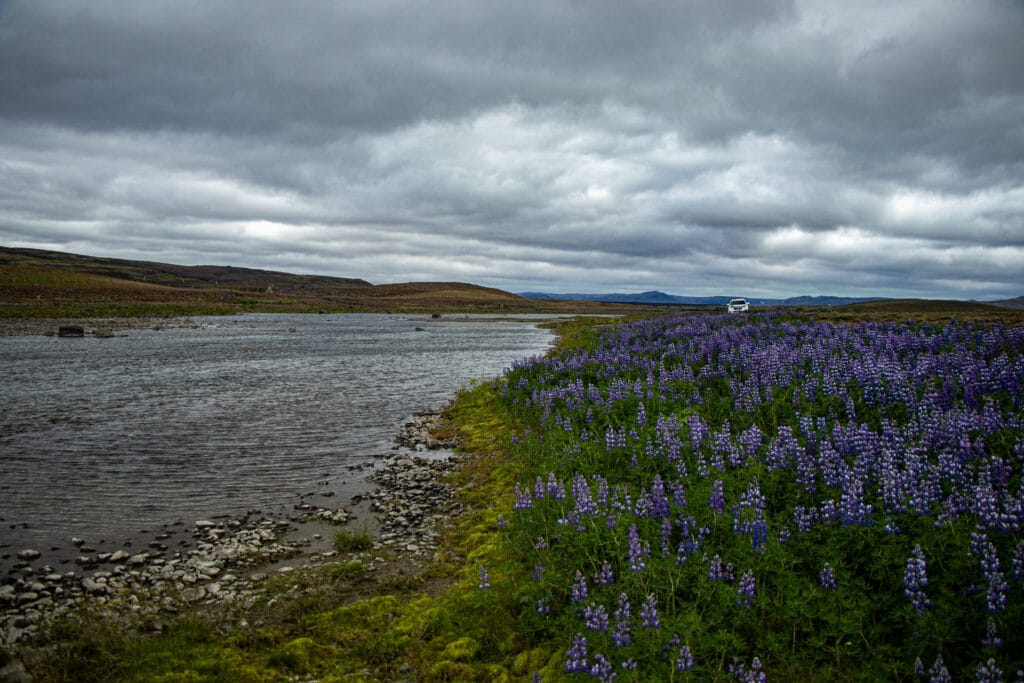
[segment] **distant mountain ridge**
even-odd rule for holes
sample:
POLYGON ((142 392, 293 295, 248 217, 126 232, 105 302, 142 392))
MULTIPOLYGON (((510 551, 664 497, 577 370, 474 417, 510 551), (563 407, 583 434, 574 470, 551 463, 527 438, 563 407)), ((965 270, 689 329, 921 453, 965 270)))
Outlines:
MULTIPOLYGON (((519 296, 531 299, 591 301, 595 302, 661 305, 693 305, 724 306, 733 298, 737 298, 742 295, 730 296, 721 295, 705 297, 683 296, 672 295, 655 290, 639 293, 608 293, 604 294, 586 293, 576 293, 556 294, 540 292, 520 292, 519 296)), ((806 295, 782 299, 743 297, 753 306, 838 306, 850 304, 890 300, 884 297, 862 297, 810 296, 806 295)))
POLYGON ((1020 309, 1024 309, 1024 296, 1009 299, 990 302, 993 304, 1005 308, 1020 309))

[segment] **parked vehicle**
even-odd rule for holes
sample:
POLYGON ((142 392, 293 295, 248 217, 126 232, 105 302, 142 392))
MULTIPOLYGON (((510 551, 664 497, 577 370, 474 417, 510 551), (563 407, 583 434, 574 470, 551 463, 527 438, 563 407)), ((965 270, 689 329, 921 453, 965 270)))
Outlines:
POLYGON ((746 300, 742 298, 734 298, 728 303, 727 309, 729 313, 746 312, 749 310, 749 306, 746 300))

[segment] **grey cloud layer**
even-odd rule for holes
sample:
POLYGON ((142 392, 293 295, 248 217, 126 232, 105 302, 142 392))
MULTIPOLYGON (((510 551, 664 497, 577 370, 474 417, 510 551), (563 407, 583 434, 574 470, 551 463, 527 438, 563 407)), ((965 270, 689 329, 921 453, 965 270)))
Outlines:
POLYGON ((551 2, 482 3, 473 1, 341 3, 314 0, 300 3, 9 0, 0 4, 0 242, 197 264, 217 262, 364 277, 369 280, 460 279, 512 289, 660 289, 680 293, 745 292, 752 296, 821 293, 999 298, 1020 295, 1024 266, 1024 40, 1024 3, 1001 0, 832 3, 827 1, 551 2))

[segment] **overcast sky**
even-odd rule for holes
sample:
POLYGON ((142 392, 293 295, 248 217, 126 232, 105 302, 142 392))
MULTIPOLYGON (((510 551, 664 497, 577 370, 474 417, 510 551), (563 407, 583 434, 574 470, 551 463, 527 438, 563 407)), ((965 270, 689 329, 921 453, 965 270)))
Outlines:
POLYGON ((519 291, 592 292, 662 290, 673 294, 771 296, 814 294, 996 299, 1024 294, 1024 0, 678 0, 412 0, 130 0, 0 0, 0 244, 186 264, 221 264, 362 278, 377 283, 452 279, 519 291))

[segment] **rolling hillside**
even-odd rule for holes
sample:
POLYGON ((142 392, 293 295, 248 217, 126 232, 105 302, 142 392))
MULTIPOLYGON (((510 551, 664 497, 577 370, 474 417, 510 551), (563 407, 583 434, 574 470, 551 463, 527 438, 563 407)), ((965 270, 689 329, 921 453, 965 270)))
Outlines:
POLYGON ((41 250, 0 247, 0 318, 128 317, 132 316, 220 314, 240 312, 446 312, 548 312, 617 313, 644 310, 643 306, 589 302, 533 301, 505 291, 471 284, 448 282, 417 282, 375 285, 361 279, 297 274, 229 266, 186 266, 162 263, 104 258, 41 250))

